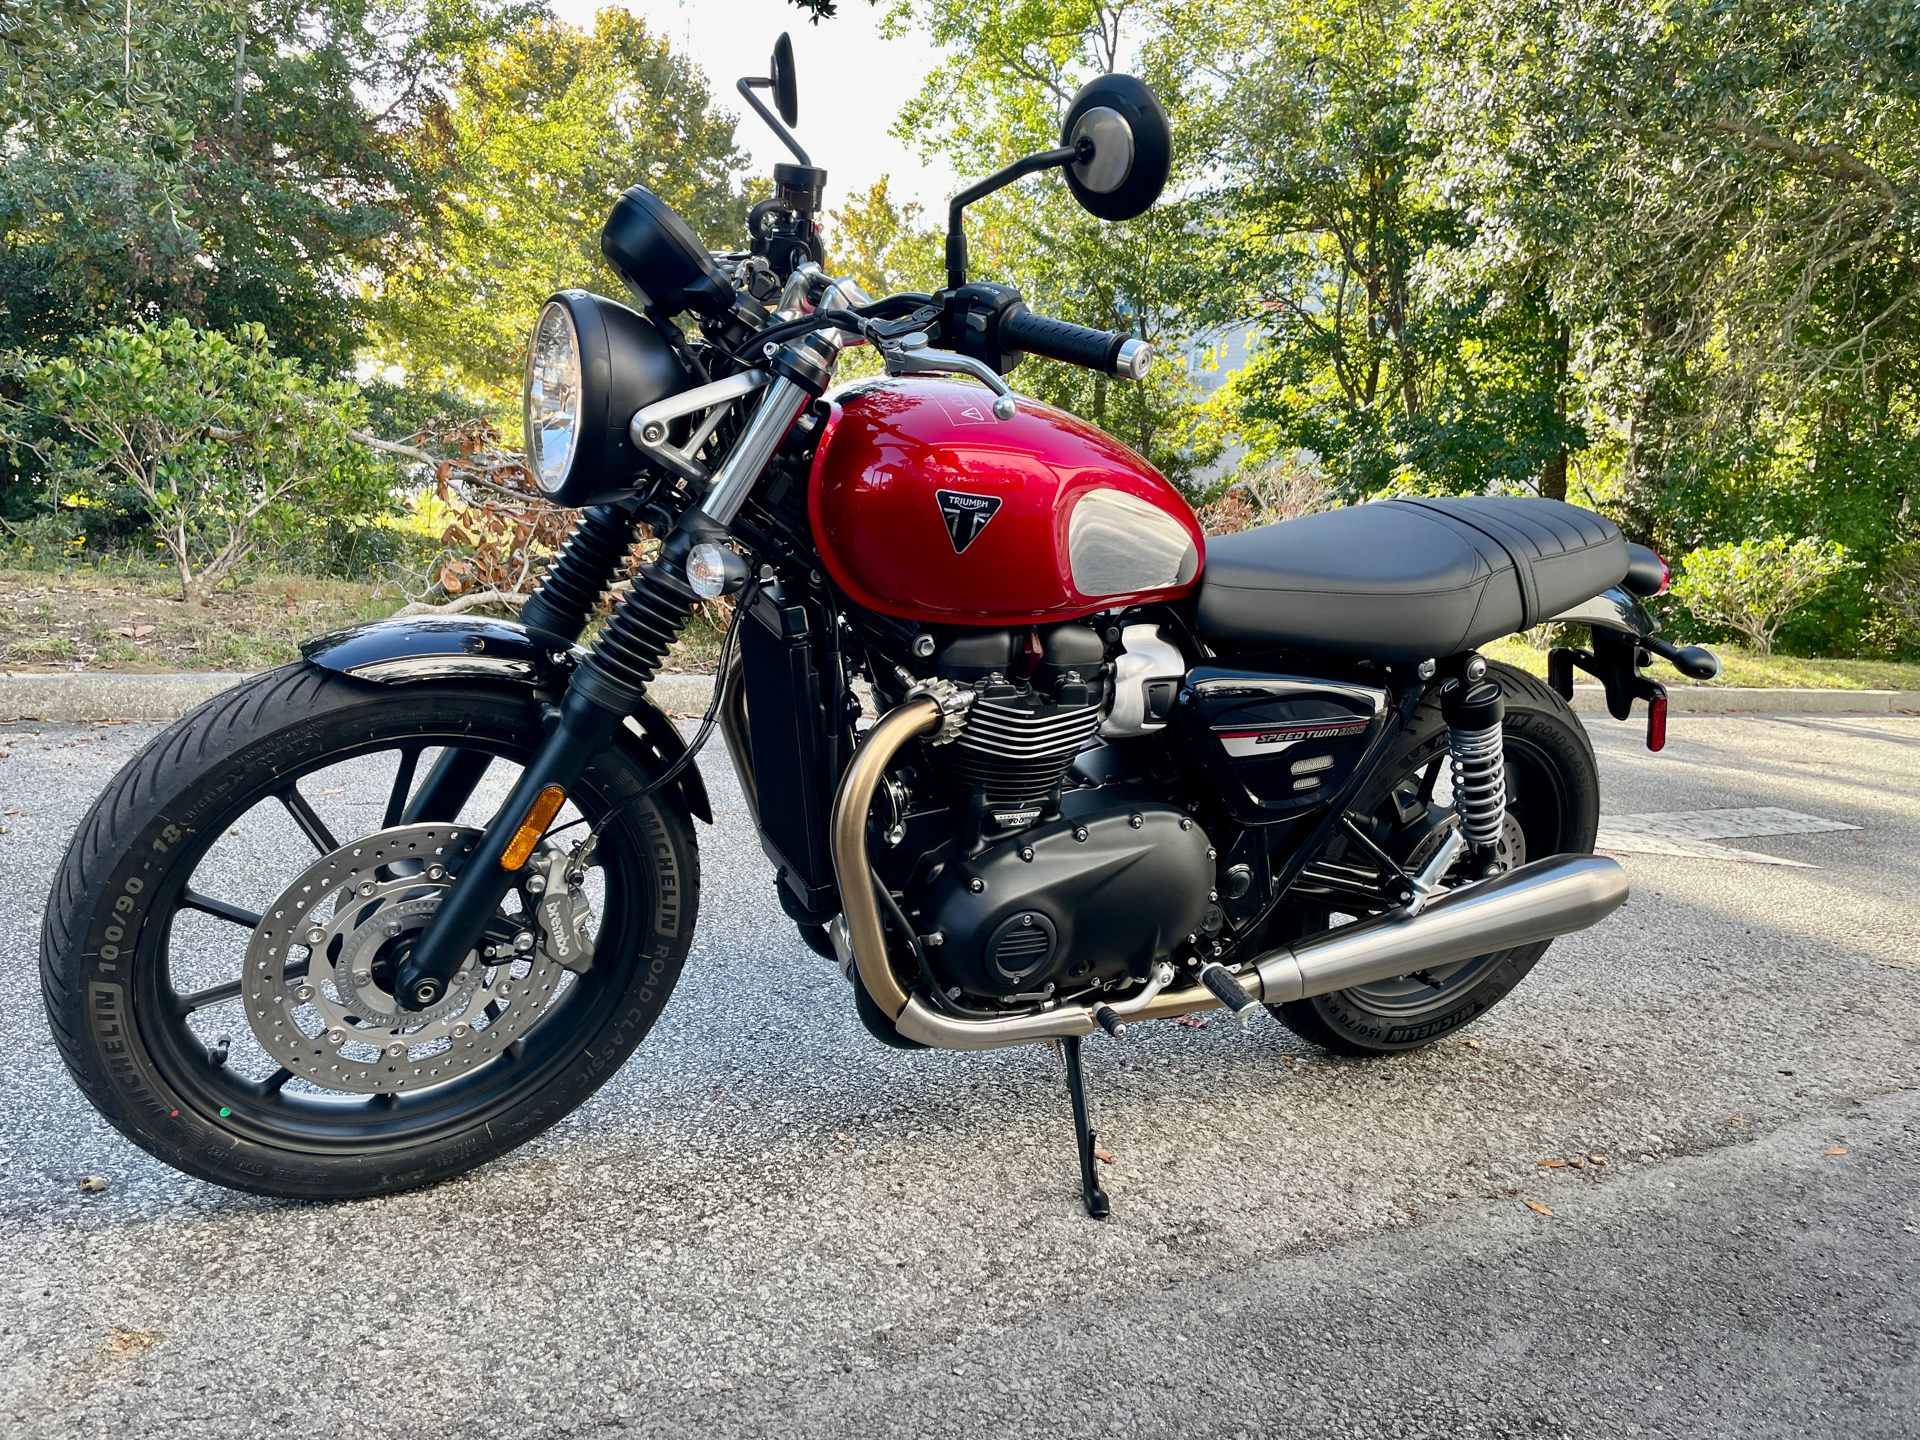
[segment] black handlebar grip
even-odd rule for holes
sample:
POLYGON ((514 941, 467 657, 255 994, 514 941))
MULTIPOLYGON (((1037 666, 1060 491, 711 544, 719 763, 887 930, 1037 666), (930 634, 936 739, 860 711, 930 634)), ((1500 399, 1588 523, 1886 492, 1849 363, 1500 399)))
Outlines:
POLYGON ((1001 346, 1104 372, 1120 378, 1140 379, 1151 362, 1151 347, 1121 332, 1099 330, 1022 311, 1006 316, 999 325, 1001 346))

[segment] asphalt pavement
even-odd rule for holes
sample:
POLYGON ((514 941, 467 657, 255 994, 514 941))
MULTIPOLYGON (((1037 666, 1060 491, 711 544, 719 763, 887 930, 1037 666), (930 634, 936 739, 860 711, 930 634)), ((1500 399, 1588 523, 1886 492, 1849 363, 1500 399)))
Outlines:
POLYGON ((109 776, 157 726, 0 725, 0 1431, 38 1437, 803 1435, 1915 1436, 1920 1426, 1920 717, 1675 717, 1664 754, 1645 753, 1639 727, 1592 718, 1609 815, 1775 806, 1860 828, 1740 839, 1737 847, 1809 867, 1629 853, 1633 899, 1595 930, 1560 941, 1516 993, 1454 1041, 1390 1061, 1335 1061, 1272 1025, 1141 1026, 1123 1043, 1088 1043, 1089 1081, 1115 1215, 1102 1225, 1080 1213, 1066 1100, 1049 1052, 1037 1046, 978 1055, 889 1052, 864 1036, 839 976, 792 937, 723 756, 704 764, 720 823, 704 832, 700 933, 686 977, 653 1036, 592 1102, 530 1146, 459 1181, 378 1202, 298 1206, 231 1194, 165 1169, 97 1120, 66 1077, 41 1018, 34 954, 45 888, 68 833, 109 776))

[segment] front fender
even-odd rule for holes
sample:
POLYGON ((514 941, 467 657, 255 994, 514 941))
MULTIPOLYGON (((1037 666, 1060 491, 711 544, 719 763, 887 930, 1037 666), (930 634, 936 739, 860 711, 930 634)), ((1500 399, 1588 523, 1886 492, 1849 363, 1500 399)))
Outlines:
MULTIPOLYGON (((367 682, 400 685, 462 679, 490 680, 557 695, 564 692, 581 651, 576 647, 563 651, 537 642, 519 622, 482 617, 422 616, 371 622, 308 640, 300 648, 307 662, 367 682)), ((670 718, 648 700, 628 720, 628 729, 663 769, 684 754, 687 745, 670 718)), ((712 806, 697 766, 688 765, 671 788, 691 815, 712 825, 712 806)))

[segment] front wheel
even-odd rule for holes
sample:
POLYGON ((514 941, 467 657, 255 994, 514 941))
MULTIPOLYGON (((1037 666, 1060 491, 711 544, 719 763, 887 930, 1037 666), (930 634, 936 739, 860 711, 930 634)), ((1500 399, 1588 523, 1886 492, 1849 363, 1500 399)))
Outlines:
MULTIPOLYGON (((577 885, 575 940, 591 941, 591 960, 534 936, 531 893, 514 890, 440 1004, 412 1013, 394 1003, 393 974, 473 842, 543 738, 538 703, 523 690, 450 682, 386 688, 293 664, 236 687, 169 727, 123 769, 81 822, 57 875, 42 933, 42 984, 52 1030, 66 1063, 90 1101, 128 1138, 179 1170, 236 1189, 285 1198, 348 1198, 390 1193, 454 1175, 520 1145, 568 1113, 611 1076, 647 1033, 669 997, 691 943, 699 884, 691 819, 662 796, 628 805, 606 828, 577 885), (463 804, 423 804, 439 755, 458 751, 467 770, 463 804)), ((592 762, 555 825, 560 848, 648 783, 651 761, 621 740, 592 762)))
MULTIPOLYGON (((1591 854, 1600 816, 1598 775, 1590 738, 1564 701, 1541 681, 1513 667, 1495 663, 1488 668, 1504 692, 1507 820, 1500 854, 1510 867, 1556 854, 1591 854)), ((1544 955, 1551 941, 1538 943, 1269 1008, 1297 1035, 1342 1055, 1373 1056, 1420 1048, 1462 1028, 1506 996, 1544 955)), ((1406 872, 1418 871, 1452 824, 1446 731, 1437 696, 1423 704, 1351 804, 1349 813, 1372 820, 1375 837, 1406 872)), ((1277 915, 1275 939, 1290 940, 1327 927, 1332 916, 1326 908, 1303 907, 1277 915)))

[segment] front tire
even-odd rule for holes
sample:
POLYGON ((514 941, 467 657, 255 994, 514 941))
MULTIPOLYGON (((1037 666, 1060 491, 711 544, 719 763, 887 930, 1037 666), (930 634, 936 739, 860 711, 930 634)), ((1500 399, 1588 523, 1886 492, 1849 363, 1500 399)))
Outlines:
MULTIPOLYGON (((1366 1058, 1426 1047, 1472 1022, 1506 996, 1546 953, 1550 940, 1437 968, 1424 977, 1405 977, 1268 1007, 1296 1035, 1337 1054, 1366 1058)), ((1488 668, 1504 692, 1509 831, 1518 864, 1555 854, 1591 854, 1600 815, 1599 781, 1591 742, 1582 725, 1558 694, 1524 671, 1497 662, 1488 668)), ((1390 855, 1416 843, 1416 828, 1432 822, 1423 815, 1408 820, 1410 795, 1431 801, 1448 763, 1447 734, 1437 695, 1424 702, 1351 804, 1350 814, 1373 817, 1390 855)), ((1276 918, 1275 940, 1297 939, 1328 926, 1326 909, 1298 909, 1276 918)))
MULTIPOLYGON (((476 1064, 443 1080, 407 1054, 415 1084, 351 1094, 274 1065, 242 960, 274 898, 322 854, 394 826, 413 782, 438 750, 453 748, 493 756, 487 780, 458 819, 484 825, 514 766, 526 763, 543 738, 538 704, 526 690, 457 682, 381 687, 299 663, 262 675, 205 704, 157 737, 117 775, 80 824, 57 874, 43 928, 40 971, 51 1029, 65 1061, 89 1101, 130 1140, 179 1170, 231 1188, 282 1198, 331 1199, 389 1194, 456 1175, 523 1144, 575 1108, 616 1071, 660 1015, 689 951, 697 907, 698 859, 690 816, 660 795, 631 804, 604 830, 589 880, 598 930, 593 965, 583 974, 545 972, 551 998, 528 999, 533 984, 475 1014, 482 1030, 514 1006, 538 1006, 476 1064)), ((623 738, 591 763, 561 817, 597 818, 645 788, 653 763, 623 738)))

